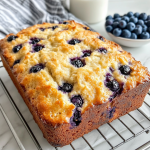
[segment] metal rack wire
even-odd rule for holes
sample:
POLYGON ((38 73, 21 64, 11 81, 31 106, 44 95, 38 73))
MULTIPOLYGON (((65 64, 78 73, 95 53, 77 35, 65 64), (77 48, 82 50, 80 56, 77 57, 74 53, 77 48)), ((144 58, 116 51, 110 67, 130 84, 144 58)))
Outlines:
MULTIPOLYGON (((119 147, 125 143, 126 143, 139 135, 145 132, 148 134, 150 129, 150 126, 146 127, 146 128, 133 116, 130 113, 126 115, 131 118, 131 119, 135 121, 135 123, 141 127, 143 129, 137 133, 134 133, 130 127, 120 118, 116 119, 132 134, 130 135, 133 135, 126 139, 115 129, 111 123, 107 123, 108 126, 121 138, 122 142, 114 146, 113 145, 110 140, 110 139, 105 136, 98 128, 97 130, 98 132, 109 146, 110 146, 110 150, 113 150, 119 147)), ((35 136, 34 135, 20 111, 14 101, 11 95, 7 89, 4 83, 0 77, 0 84, 11 103, 17 113, 19 117, 26 129, 29 134, 30 135, 38 150, 42 150, 42 148, 39 143, 35 136)), ((145 150, 150 147, 150 141, 149 141, 137 149, 138 150, 145 150)), ((88 140, 83 136, 82 138, 86 143, 89 147, 90 149, 94 150, 94 149, 88 140)), ((150 118, 149 118, 139 109, 136 110, 146 119, 146 120, 150 122, 150 118)), ((144 103, 149 109, 150 107, 150 106, 145 100, 144 103)), ((70 144, 70 147, 74 150, 75 150, 75 146, 74 148, 73 144, 70 144)), ((0 61, 0 68, 4 68, 3 67, 1 60, 0 61)), ((149 99, 150 97, 150 90, 147 95, 149 95, 149 99)), ((59 148, 55 147, 56 150, 59 150, 57 149, 59 148)))

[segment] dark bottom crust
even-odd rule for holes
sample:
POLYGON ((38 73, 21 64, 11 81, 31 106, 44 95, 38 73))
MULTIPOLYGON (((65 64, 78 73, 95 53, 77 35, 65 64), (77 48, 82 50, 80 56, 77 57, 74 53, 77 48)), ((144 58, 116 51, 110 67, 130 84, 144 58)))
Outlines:
POLYGON ((109 102, 105 103, 101 105, 97 105, 87 110, 82 116, 82 121, 79 126, 75 127, 76 128, 71 129, 69 123, 60 125, 55 127, 53 127, 49 124, 47 124, 43 123, 36 111, 32 106, 28 99, 26 98, 23 90, 20 85, 17 81, 10 68, 3 57, 4 56, 1 56, 3 64, 12 80, 14 83, 25 102, 33 116, 34 119, 37 124, 42 131, 44 136, 48 141, 50 144, 56 147, 61 147, 69 144, 74 140, 95 129, 104 124, 108 122, 111 122, 116 119, 140 107, 141 106, 148 91, 150 87, 150 82, 147 82, 143 84, 138 85, 137 87, 131 90, 126 93, 121 94, 121 95, 116 97, 111 103, 109 102), (111 108, 115 107, 115 111, 111 119, 109 119, 108 114, 108 107, 110 107, 111 105, 111 108))

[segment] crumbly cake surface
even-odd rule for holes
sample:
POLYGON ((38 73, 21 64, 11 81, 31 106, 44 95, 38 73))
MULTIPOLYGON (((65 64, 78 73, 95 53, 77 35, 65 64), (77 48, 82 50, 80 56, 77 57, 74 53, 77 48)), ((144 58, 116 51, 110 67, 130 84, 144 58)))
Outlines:
POLYGON ((150 80, 150 75, 148 71, 139 61, 135 61, 131 54, 123 50, 120 46, 113 42, 107 40, 98 33, 90 30, 85 26, 72 21, 68 21, 64 23, 56 24, 44 23, 30 27, 21 31, 17 35, 10 34, 0 41, 0 51, 12 69, 13 73, 24 90, 26 96, 29 100, 33 107, 35 107, 41 119, 54 125, 56 124, 69 123, 74 111, 77 108, 83 113, 89 108, 95 105, 102 104, 111 100, 120 94, 132 89, 140 84, 150 80), (108 83, 108 77, 110 81, 115 80, 116 84, 114 84, 120 88, 115 92, 108 83), (70 100, 75 96, 79 97, 82 101, 83 104, 78 105, 70 100), (66 92, 62 90, 62 86, 66 83, 71 84, 71 89, 66 92), (128 66, 131 70, 126 74, 121 72, 121 66, 128 66), (40 68, 38 71, 34 71, 36 65, 40 68), (14 36, 13 40, 8 38, 13 35, 14 36), (77 64, 75 60, 79 60, 79 64, 77 64))

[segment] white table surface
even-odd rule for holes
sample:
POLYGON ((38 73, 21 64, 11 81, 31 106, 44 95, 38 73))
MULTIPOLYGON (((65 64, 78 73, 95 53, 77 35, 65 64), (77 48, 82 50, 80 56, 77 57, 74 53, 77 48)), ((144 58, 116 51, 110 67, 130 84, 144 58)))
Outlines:
MULTIPOLYGON (((4 68, 0 68, 0 77, 8 90, 29 126, 33 132, 33 133, 37 139, 43 150, 51 150, 56 149, 51 146, 48 143, 43 137, 42 133, 33 119, 27 107, 20 96, 4 68)), ((0 102, 18 136, 21 142, 26 150, 35 150, 37 149, 34 143, 22 122, 21 121, 1 86, 0 87, 0 102)), ((150 0, 110 0, 109 5, 108 14, 113 14, 118 11, 120 14, 124 14, 131 10, 134 12, 149 12, 150 0)), ((20 149, 16 141, 1 112, 0 113, 0 150, 16 150, 20 149)), ((140 60, 144 66, 148 67, 150 72, 150 44, 137 48, 131 48, 123 47, 123 49, 129 52, 134 56, 136 60, 140 60)), ((95 150, 106 150, 110 148, 109 146, 98 133, 96 129, 90 133, 84 136, 92 145, 95 150)), ((143 133, 137 137, 118 148, 117 150, 133 150, 150 140, 150 134, 143 133)), ((107 125, 103 125, 103 126, 99 128, 110 140, 114 144, 120 142, 120 138, 116 137, 114 132, 107 125)), ((104 29, 104 21, 96 24, 89 25, 94 29, 106 38, 111 40, 104 29)), ((86 150, 90 149, 82 138, 80 138, 72 143, 72 144, 76 149, 81 150, 86 150)), ((120 133, 126 137, 130 136, 123 127, 121 127, 115 120, 112 125, 116 126, 120 133)), ((146 126, 150 126, 150 123, 145 121, 142 117, 136 114, 138 112, 132 112, 139 117, 141 123, 142 123, 146 126)), ((141 110, 146 113, 149 118, 150 116, 150 110, 144 106, 142 106, 141 110)), ((136 132, 140 132, 138 131, 142 130, 133 123, 131 128, 136 132)), ((62 148, 57 149, 64 150, 72 150, 71 146, 69 145, 62 148)), ((146 101, 150 103, 150 96, 146 96, 146 101)), ((122 119, 128 120, 126 117, 122 119)), ((2 65, 0 61, 0 66, 2 65)))

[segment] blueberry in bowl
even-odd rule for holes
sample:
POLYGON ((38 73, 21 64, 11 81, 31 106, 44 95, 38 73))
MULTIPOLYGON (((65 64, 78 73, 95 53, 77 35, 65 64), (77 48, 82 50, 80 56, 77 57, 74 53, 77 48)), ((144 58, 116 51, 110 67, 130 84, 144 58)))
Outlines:
POLYGON ((130 18, 129 22, 132 22, 136 24, 138 22, 138 18, 137 18, 133 16, 131 17, 130 18))
POLYGON ((127 28, 130 32, 134 30, 135 28, 135 24, 132 22, 131 22, 127 24, 127 28))
POLYGON ((106 27, 106 31, 109 32, 111 32, 113 29, 113 27, 109 25, 106 27))
POLYGON ((106 31, 111 38, 116 42, 121 45, 129 47, 139 47, 149 43, 150 41, 150 15, 148 15, 145 13, 140 13, 136 12, 134 13, 130 11, 131 12, 127 12, 125 15, 121 15, 117 13, 113 14, 115 15, 110 15, 106 17, 105 27, 106 31))
POLYGON ((131 33, 128 29, 124 29, 122 32, 121 36, 125 38, 130 38, 131 37, 131 33))
POLYGON ((113 24, 113 20, 112 19, 108 19, 108 21, 107 19, 105 24, 106 26, 111 25, 113 24))
POLYGON ((127 22, 124 20, 120 20, 119 23, 119 27, 123 29, 124 28, 127 26, 127 22))
POLYGON ((127 13, 128 18, 129 17, 132 17, 134 15, 133 12, 132 13, 131 11, 127 13))
POLYGON ((115 28, 113 31, 113 35, 117 36, 118 37, 121 35, 122 31, 120 28, 115 28))
POLYGON ((124 16, 123 15, 122 20, 125 20, 128 24, 129 20, 129 17, 128 16, 124 16))

